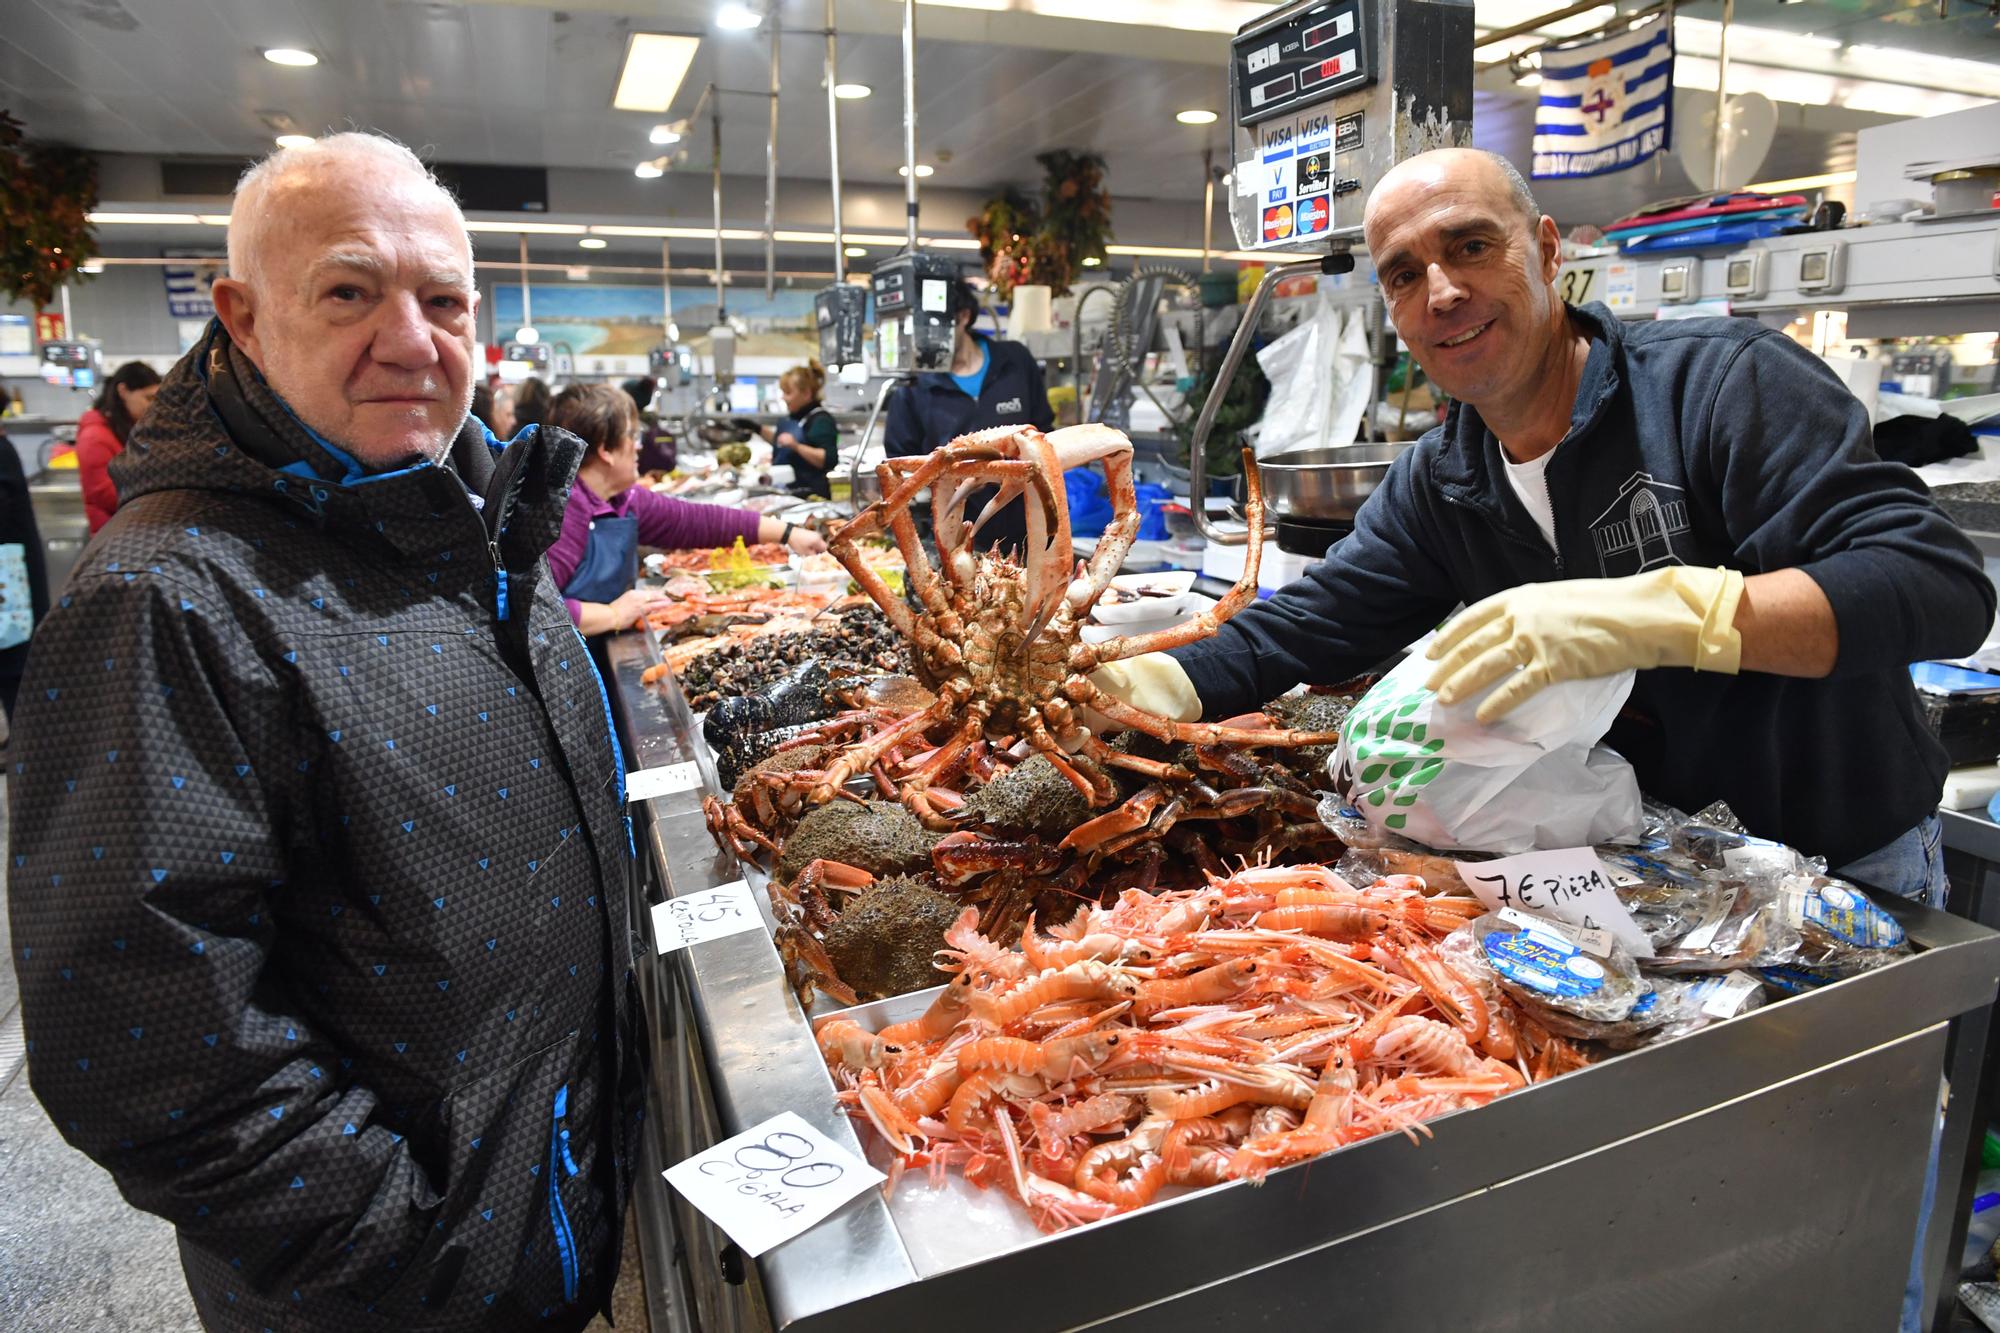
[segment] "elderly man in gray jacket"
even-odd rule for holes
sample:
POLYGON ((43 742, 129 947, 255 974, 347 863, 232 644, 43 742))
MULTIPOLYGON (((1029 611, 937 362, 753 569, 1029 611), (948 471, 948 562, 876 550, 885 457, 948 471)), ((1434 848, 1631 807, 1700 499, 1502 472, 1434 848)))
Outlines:
POLYGON ((615 1275, 638 1103, 628 903, 633 855, 606 695, 543 564, 582 448, 572 436, 537 427, 503 447, 468 417, 477 297, 463 216, 410 152, 375 135, 343 134, 279 153, 246 175, 232 211, 229 278, 216 283, 217 325, 175 369, 116 467, 122 507, 90 547, 36 638, 13 740, 11 909, 34 1089, 67 1138, 107 1168, 131 1202, 174 1222, 197 1311, 211 1329, 578 1329, 605 1305, 615 1275))

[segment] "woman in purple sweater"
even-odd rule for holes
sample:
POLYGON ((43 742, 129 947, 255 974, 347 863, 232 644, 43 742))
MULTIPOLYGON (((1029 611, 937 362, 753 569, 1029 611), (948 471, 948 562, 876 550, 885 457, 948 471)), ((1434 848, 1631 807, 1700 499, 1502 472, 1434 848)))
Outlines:
POLYGON ((587 636, 631 628, 651 610, 672 602, 661 594, 635 588, 639 545, 670 549, 729 546, 740 536, 746 543, 783 542, 800 555, 827 549, 817 533, 753 511, 692 502, 656 494, 637 484, 638 418, 631 398, 619 388, 598 383, 566 387, 555 399, 549 423, 579 436, 589 446, 567 503, 561 533, 546 553, 551 572, 579 629, 587 636))

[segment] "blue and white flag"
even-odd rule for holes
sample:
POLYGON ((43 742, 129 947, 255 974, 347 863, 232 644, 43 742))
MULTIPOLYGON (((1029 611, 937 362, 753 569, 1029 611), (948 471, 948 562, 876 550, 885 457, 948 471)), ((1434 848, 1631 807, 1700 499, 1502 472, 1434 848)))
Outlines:
POLYGON ((1565 46, 1542 49, 1540 97, 1535 126, 1532 175, 1536 179, 1585 177, 1627 169, 1670 147, 1674 51, 1669 15, 1664 13, 1619 35, 1565 46))

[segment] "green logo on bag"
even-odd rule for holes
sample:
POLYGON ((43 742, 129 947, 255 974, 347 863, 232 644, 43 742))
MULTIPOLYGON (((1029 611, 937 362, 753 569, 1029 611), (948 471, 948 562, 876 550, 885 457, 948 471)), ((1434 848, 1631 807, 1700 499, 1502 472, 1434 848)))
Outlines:
MULTIPOLYGON (((1426 740, 1427 725, 1410 719, 1433 695, 1420 686, 1385 683, 1387 689, 1380 687, 1366 695, 1349 716, 1347 733, 1351 745, 1355 784, 1349 797, 1357 807, 1389 805, 1406 808, 1415 804, 1421 792, 1446 767, 1445 759, 1434 757, 1444 745, 1442 738, 1426 740)), ((1396 830, 1404 828, 1408 814, 1399 811, 1387 814, 1382 821, 1385 827, 1396 830)))

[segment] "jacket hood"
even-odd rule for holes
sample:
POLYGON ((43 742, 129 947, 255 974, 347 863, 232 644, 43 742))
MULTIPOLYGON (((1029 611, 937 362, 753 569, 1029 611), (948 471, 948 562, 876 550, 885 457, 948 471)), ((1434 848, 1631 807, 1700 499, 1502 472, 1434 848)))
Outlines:
POLYGON ((110 469, 123 504, 152 492, 190 490, 230 492, 289 509, 300 519, 359 538, 382 539, 405 557, 425 557, 450 541, 439 519, 467 492, 491 502, 505 521, 498 534, 512 568, 530 564, 559 534, 563 507, 585 448, 578 438, 558 428, 529 426, 503 445, 476 418, 467 417, 442 466, 426 461, 383 472, 370 472, 349 454, 305 425, 213 320, 203 338, 168 374, 152 407, 110 469), (498 472, 502 494, 488 496, 498 472))

